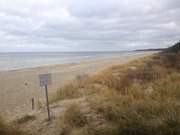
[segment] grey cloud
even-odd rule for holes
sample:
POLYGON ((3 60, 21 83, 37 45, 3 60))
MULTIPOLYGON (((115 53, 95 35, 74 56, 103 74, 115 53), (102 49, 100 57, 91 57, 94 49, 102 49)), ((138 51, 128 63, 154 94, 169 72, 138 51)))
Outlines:
POLYGON ((180 39, 180 28, 180 8, 178 0, 124 0, 120 1, 114 0, 93 0, 89 1, 81 0, 67 0, 69 1, 61 0, 38 0, 40 1, 29 0, 25 1, 21 0, 7 0, 7 2, 0 0, 0 34, 1 38, 0 47, 0 51, 5 51, 12 50, 17 51, 30 50, 35 51, 40 50, 45 51, 49 50, 54 51, 73 51, 104 50, 108 51, 115 50, 129 50, 143 48, 166 47, 180 39))

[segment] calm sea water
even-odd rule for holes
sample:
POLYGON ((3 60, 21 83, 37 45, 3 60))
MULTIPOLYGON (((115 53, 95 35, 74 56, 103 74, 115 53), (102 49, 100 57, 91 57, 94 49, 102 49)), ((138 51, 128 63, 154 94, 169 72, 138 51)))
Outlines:
POLYGON ((0 71, 16 70, 20 69, 37 67, 49 65, 61 64, 70 63, 78 63, 84 61, 97 59, 101 59, 114 57, 118 56, 129 55, 136 52, 63 52, 49 52, 33 53, 27 52, 29 53, 0 53, 0 71))

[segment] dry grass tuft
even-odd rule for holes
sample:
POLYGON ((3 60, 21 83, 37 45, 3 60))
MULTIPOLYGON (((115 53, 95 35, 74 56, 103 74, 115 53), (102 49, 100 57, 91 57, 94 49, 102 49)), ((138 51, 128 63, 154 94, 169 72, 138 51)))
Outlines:
POLYGON ((61 132, 62 135, 67 134, 78 134, 76 135, 80 134, 81 131, 83 133, 84 132, 83 129, 88 123, 86 116, 81 112, 80 107, 78 104, 72 104, 66 111, 64 114, 63 118, 61 120, 60 127, 63 127, 63 130, 61 132), (82 130, 77 130, 80 129, 82 130))
POLYGON ((64 124, 65 124, 72 127, 82 127, 86 125, 87 124, 87 120, 86 118, 81 111, 79 106, 76 104, 74 104, 70 106, 65 113, 64 118, 63 117, 64 124))
POLYGON ((11 125, 6 123, 1 117, 0 119, 0 135, 28 135, 28 134, 21 131, 17 128, 15 124, 11 125))
POLYGON ((15 122, 19 124, 21 124, 31 121, 35 120, 37 118, 33 115, 26 115, 21 118, 16 120, 15 122))

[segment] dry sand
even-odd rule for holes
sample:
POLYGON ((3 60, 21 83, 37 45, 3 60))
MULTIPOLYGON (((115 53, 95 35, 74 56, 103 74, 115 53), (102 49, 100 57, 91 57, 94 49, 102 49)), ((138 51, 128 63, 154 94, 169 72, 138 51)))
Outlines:
POLYGON ((154 52, 140 52, 142 53, 133 54, 128 56, 124 56, 113 58, 109 58, 98 60, 94 60, 78 63, 80 64, 69 64, 50 66, 36 68, 19 70, 15 71, 6 71, 0 72, 0 115, 9 119, 10 120, 14 119, 19 116, 21 116, 27 113, 31 112, 31 98, 32 98, 36 99, 35 100, 36 105, 38 101, 44 101, 44 97, 45 93, 44 88, 40 88, 38 75, 42 73, 52 73, 52 84, 49 88, 49 94, 50 96, 66 83, 73 80, 77 75, 86 74, 91 75, 96 73, 106 68, 119 64, 124 64, 133 60, 149 55, 150 55, 154 52))

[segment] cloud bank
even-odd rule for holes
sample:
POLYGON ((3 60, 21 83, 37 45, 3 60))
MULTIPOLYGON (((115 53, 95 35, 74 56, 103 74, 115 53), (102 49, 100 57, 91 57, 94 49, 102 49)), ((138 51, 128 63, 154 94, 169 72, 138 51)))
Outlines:
POLYGON ((0 0, 0 52, 11 51, 105 51, 130 50, 144 48, 148 48, 167 47, 180 39, 180 4, 179 0, 25 0, 0 0))

